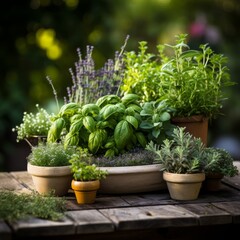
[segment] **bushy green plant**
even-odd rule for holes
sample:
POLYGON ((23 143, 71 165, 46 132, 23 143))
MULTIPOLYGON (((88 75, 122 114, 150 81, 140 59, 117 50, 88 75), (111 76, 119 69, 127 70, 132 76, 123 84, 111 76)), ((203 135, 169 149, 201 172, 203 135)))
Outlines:
POLYGON ((170 119, 171 121, 171 115, 174 111, 174 110, 168 107, 166 103, 166 101, 161 101, 157 100, 159 101, 144 102, 142 105, 142 110, 140 113, 142 120, 139 127, 146 133, 148 141, 152 141, 158 144, 161 144, 163 140, 167 138, 171 138, 173 131, 173 130, 175 126, 171 124, 170 119))
POLYGON ((231 177, 236 176, 239 172, 237 166, 234 165, 234 160, 230 153, 224 149, 218 148, 210 147, 205 149, 206 156, 205 157, 205 170, 206 174, 214 174, 216 173, 224 175, 222 176, 227 176, 231 177))
POLYGON ((31 152, 27 157, 28 161, 33 165, 42 166, 65 166, 70 165, 69 161, 76 152, 76 147, 72 146, 68 146, 66 147, 61 143, 53 142, 55 143, 40 143, 36 146, 32 146, 31 152))
POLYGON ((228 59, 222 54, 215 53, 210 47, 208 43, 200 45, 198 50, 191 49, 187 43, 187 34, 177 34, 175 45, 163 44, 156 45, 159 54, 148 53, 147 50, 148 49, 146 40, 139 42, 139 50, 137 54, 135 51, 125 52, 124 58, 125 66, 125 72, 121 89, 123 93, 131 93, 138 94, 143 102, 155 101, 159 99, 167 101, 167 105, 175 110, 173 116, 186 117, 200 114, 210 118, 216 117, 220 112, 224 102, 227 98, 225 88, 235 84, 231 79, 227 65, 228 59))
POLYGON ((21 140, 26 139, 33 136, 47 136, 49 130, 51 125, 51 121, 50 118, 53 117, 53 114, 49 114, 44 108, 40 108, 38 104, 36 104, 37 111, 36 113, 30 112, 31 113, 24 112, 23 115, 22 123, 19 125, 12 129, 12 131, 17 133, 17 143, 21 140))
POLYGON ((125 65, 125 69, 121 87, 122 93, 131 93, 138 94, 143 102, 155 101, 160 97, 157 90, 159 87, 159 80, 160 64, 156 60, 156 55, 147 52, 148 48, 146 41, 139 41, 139 47, 138 52, 133 51, 125 52, 123 60, 125 65))
POLYGON ((75 181, 91 181, 98 180, 102 179, 106 177, 108 173, 104 170, 102 170, 98 167, 95 164, 91 163, 91 159, 92 155, 88 152, 88 149, 78 148, 78 154, 76 154, 72 157, 70 161, 71 165, 71 170, 73 174, 73 177, 75 181))
POLYGON ((139 96, 135 94, 126 94, 121 98, 116 95, 106 95, 98 99, 95 104, 86 104, 81 106, 76 103, 70 103, 63 105, 56 117, 48 133, 47 142, 55 142, 59 140, 64 131, 66 134, 63 140, 65 146, 79 146, 88 148, 90 153, 97 155, 104 155, 108 157, 116 156, 136 147, 140 147, 145 148, 149 138, 160 141, 162 137, 165 138, 167 134, 170 135, 170 115, 165 105, 160 103, 156 104, 146 104, 142 106, 139 100, 139 96), (151 116, 152 112, 156 115, 151 116))
POLYGON ((218 54, 213 51, 208 44, 202 44, 199 46, 199 50, 192 50, 187 44, 187 34, 180 34, 176 36, 176 45, 171 45, 167 44, 163 45, 158 45, 159 52, 161 57, 161 62, 160 79, 158 93, 161 100, 166 99, 168 105, 176 110, 174 113, 175 116, 185 117, 202 114, 203 115, 210 118, 215 117, 220 113, 224 101, 227 99, 224 91, 226 87, 228 87, 234 84, 231 80, 228 67, 227 66, 228 59, 222 54, 218 54), (165 52, 166 48, 169 48, 173 54, 169 57, 165 52))
POLYGON ((64 215, 64 211, 66 210, 66 202, 64 198, 58 198, 54 196, 50 193, 51 194, 45 195, 39 194, 35 192, 29 193, 17 193, 7 190, 3 190, 5 191, 0 191, 0 219, 10 221, 14 221, 28 218, 32 216, 39 218, 52 220, 56 221, 61 219, 64 215))
POLYGON ((162 145, 155 144, 151 141, 146 147, 147 150, 155 154, 155 162, 162 164, 164 170, 168 172, 177 173, 182 173, 205 172, 206 174, 211 173, 218 173, 223 175, 232 177, 238 174, 238 169, 233 163, 234 161, 229 152, 223 149, 211 147, 206 147, 199 138, 197 138, 185 131, 185 127, 176 127, 173 131, 172 139, 168 139, 164 140, 162 145))
POLYGON ((194 138, 189 132, 185 132, 185 128, 181 127, 176 127, 173 131, 172 139, 165 139, 161 145, 155 144, 151 141, 145 148, 149 151, 155 153, 155 162, 162 164, 162 170, 173 173, 188 173, 203 172, 205 167, 204 162, 204 145, 199 138, 194 138))

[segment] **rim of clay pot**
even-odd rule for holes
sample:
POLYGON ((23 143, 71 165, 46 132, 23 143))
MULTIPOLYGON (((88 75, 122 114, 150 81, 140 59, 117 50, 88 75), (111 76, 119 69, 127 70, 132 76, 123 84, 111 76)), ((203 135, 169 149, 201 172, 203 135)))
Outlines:
POLYGON ((107 170, 109 174, 118 174, 133 173, 137 173, 135 172, 141 173, 154 172, 158 170, 161 171, 162 169, 162 164, 153 164, 149 165, 144 165, 132 166, 128 166, 110 167, 100 167, 100 169, 105 170, 107 170))
POLYGON ((183 174, 173 173, 165 172, 164 170, 163 174, 163 178, 165 181, 174 182, 200 182, 204 180, 205 180, 205 173, 197 173, 183 174))
POLYGON ((173 122, 203 122, 208 120, 208 118, 202 115, 192 115, 194 116, 184 117, 174 117, 170 120, 173 122))
POLYGON ((40 176, 47 176, 52 175, 59 176, 72 175, 70 165, 68 166, 57 166, 53 167, 39 166, 33 165, 28 162, 27 166, 27 170, 31 175, 40 176))

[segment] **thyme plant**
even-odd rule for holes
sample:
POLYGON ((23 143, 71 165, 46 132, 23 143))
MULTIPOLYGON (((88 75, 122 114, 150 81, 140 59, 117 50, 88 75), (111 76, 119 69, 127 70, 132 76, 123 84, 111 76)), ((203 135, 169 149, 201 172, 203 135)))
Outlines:
POLYGON ((64 198, 58 198, 50 194, 46 195, 42 195, 35 192, 30 193, 15 193, 11 191, 5 190, 0 192, 0 219, 10 221, 14 221, 31 217, 31 216, 39 218, 52 220, 56 221, 61 219, 64 215, 64 211, 66 210, 66 202, 64 198))

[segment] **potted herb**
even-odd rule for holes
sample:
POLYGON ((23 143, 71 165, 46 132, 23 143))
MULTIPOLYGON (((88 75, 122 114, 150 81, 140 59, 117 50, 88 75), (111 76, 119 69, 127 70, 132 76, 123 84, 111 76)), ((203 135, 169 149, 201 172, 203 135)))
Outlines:
POLYGON ((195 136, 200 137, 205 145, 207 144, 208 120, 217 117, 221 112, 226 96, 225 88, 234 84, 231 80, 228 67, 227 66, 227 58, 222 54, 218 54, 213 51, 208 44, 202 44, 199 46, 199 50, 192 50, 187 44, 187 34, 180 34, 176 36, 176 45, 171 45, 159 46, 161 61, 161 73, 159 92, 160 99, 166 99, 169 106, 175 109, 172 120, 174 124, 181 126, 185 126, 187 130, 195 136), (168 57, 163 53, 167 46, 173 53, 172 57, 168 57))
POLYGON ((73 178, 71 184, 71 186, 74 191, 77 201, 78 204, 90 204, 95 202, 97 191, 99 189, 100 185, 100 179, 106 178, 107 172, 108 171, 102 170, 99 168, 94 164, 89 163, 89 161, 91 154, 89 154, 87 149, 83 149, 79 148, 79 154, 75 154, 70 161, 71 165, 71 170, 73 174, 73 178))
POLYGON ((53 114, 49 114, 44 108, 40 108, 38 104, 36 104, 37 112, 33 113, 33 112, 26 113, 28 112, 24 112, 23 115, 22 123, 14 128, 13 127, 12 131, 17 133, 17 143, 21 140, 26 140, 30 146, 38 144, 38 140, 43 140, 47 138, 48 131, 51 125, 51 121, 50 118, 53 117, 53 114))
POLYGON ((234 160, 230 153, 227 151, 223 149, 211 147, 205 149, 205 168, 206 178, 204 182, 203 183, 203 189, 207 190, 208 191, 217 191, 221 189, 221 181, 224 176, 228 177, 232 177, 237 176, 239 172, 237 166, 234 165, 234 160))
POLYGON ((33 182, 37 191, 42 194, 47 194, 51 192, 58 196, 62 196, 67 194, 71 184, 72 176, 70 165, 69 161, 76 152, 76 148, 72 146, 64 147, 63 143, 44 143, 40 142, 37 146, 33 146, 30 153, 27 157, 28 163, 27 167, 28 173, 32 175, 33 182))
POLYGON ((155 158, 156 162, 162 164, 163 175, 163 179, 167 182, 167 186, 169 190, 172 199, 181 200, 193 200, 197 199, 203 182, 205 178, 205 174, 204 169, 205 165, 204 158, 204 146, 200 139, 193 137, 190 133, 186 132, 184 128, 180 127, 174 129, 173 137, 171 140, 165 139, 162 145, 158 145, 151 142, 146 146, 147 150, 156 154, 155 158))
POLYGON ((139 49, 138 53, 132 52, 126 52, 123 58, 126 68, 121 89, 124 93, 135 93, 142 97, 142 101, 148 101, 165 100, 168 106, 176 110, 172 114, 173 118, 171 120, 174 124, 183 127, 192 134, 197 137, 201 137, 204 144, 207 145, 207 141, 208 123, 209 119, 215 118, 221 113, 221 109, 225 100, 227 99, 225 89, 234 84, 231 80, 227 63, 227 58, 222 54, 218 54, 213 51, 208 44, 201 44, 198 51, 191 49, 187 44, 187 34, 180 34, 176 36, 176 45, 162 44, 157 45, 158 55, 147 52, 147 42, 143 41, 139 43, 139 49))

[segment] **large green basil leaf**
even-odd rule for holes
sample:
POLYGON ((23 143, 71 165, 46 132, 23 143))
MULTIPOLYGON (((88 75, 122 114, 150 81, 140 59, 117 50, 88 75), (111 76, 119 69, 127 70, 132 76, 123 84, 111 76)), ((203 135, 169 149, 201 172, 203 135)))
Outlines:
POLYGON ((132 128, 130 124, 125 120, 121 120, 116 126, 116 127, 114 131, 114 139, 116 143, 118 149, 124 149, 124 148, 128 143, 130 141, 133 134, 132 132, 132 128))
POLYGON ((133 94, 132 93, 124 95, 121 99, 122 103, 126 106, 130 104, 130 103, 134 103, 135 101, 139 100, 139 96, 137 94, 133 94))
POLYGON ((117 106, 112 104, 109 104, 105 106, 100 110, 100 115, 102 116, 104 120, 108 119, 109 117, 118 112, 118 108, 117 106))
POLYGON ((81 118, 80 120, 79 120, 72 122, 72 123, 70 127, 69 131, 73 133, 73 134, 77 134, 79 132, 83 125, 83 122, 81 118))
POLYGON ((64 141, 64 147, 71 146, 77 146, 79 142, 79 135, 77 134, 73 134, 70 132, 65 136, 64 141))
POLYGON ((89 115, 93 116, 93 117, 97 116, 100 110, 99 106, 95 104, 85 104, 82 108, 82 113, 84 116, 89 115))
POLYGON ((127 122, 129 122, 136 130, 138 127, 138 121, 135 117, 131 116, 126 116, 126 118, 127 122))
POLYGON ((107 132, 103 129, 99 129, 94 132, 93 132, 89 135, 88 146, 88 147, 93 154, 97 153, 97 152, 102 145, 103 147, 105 140, 106 142, 107 136, 107 132))
POLYGON ((63 105, 60 110, 59 113, 59 115, 60 117, 65 116, 72 116, 77 112, 80 107, 77 103, 68 103, 64 105, 63 105))
POLYGON ((83 119, 83 124, 86 129, 91 132, 94 132, 96 128, 96 123, 93 118, 94 117, 89 116, 85 116, 83 119))
POLYGON ((137 138, 138 141, 143 148, 145 148, 147 144, 147 141, 144 134, 141 132, 135 132, 135 134, 137 138))
POLYGON ((48 132, 47 141, 50 142, 55 142, 60 138, 61 134, 62 131, 65 125, 65 122, 63 118, 62 117, 57 119, 52 123, 48 132))

